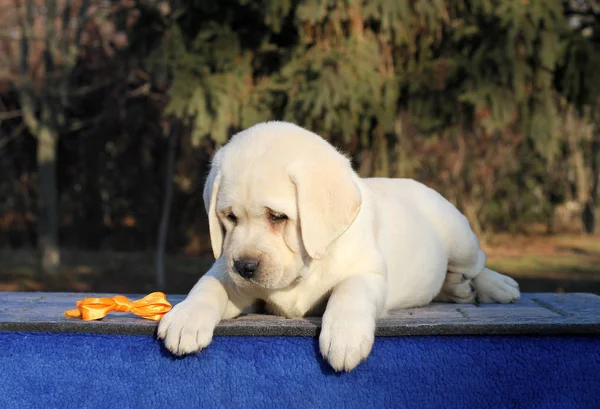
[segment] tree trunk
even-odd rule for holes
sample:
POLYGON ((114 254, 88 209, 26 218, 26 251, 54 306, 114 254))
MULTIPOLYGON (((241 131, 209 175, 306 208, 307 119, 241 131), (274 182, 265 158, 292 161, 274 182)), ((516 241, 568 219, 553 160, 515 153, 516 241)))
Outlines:
POLYGON ((173 193, 173 184, 174 166, 177 147, 177 143, 180 131, 178 121, 173 121, 171 124, 167 157, 167 164, 165 180, 165 189, 160 226, 159 228, 155 260, 156 268, 156 285, 159 290, 165 290, 165 264, 164 260, 166 243, 173 193))
POLYGON ((100 173, 100 165, 106 139, 102 137, 97 136, 93 138, 78 138, 81 145, 80 154, 84 158, 83 162, 85 178, 82 188, 81 204, 83 219, 78 223, 77 234, 79 243, 90 249, 96 249, 100 247, 102 238, 105 237, 105 231, 103 205, 101 194, 100 173))
POLYGON ((600 134, 596 133, 591 144, 591 163, 592 181, 589 193, 588 200, 586 201, 582 216, 584 227, 587 234, 595 234, 596 220, 595 220, 600 174, 600 162, 599 158, 600 154, 600 134))
POLYGON ((590 189, 589 191, 588 175, 585 162, 584 153, 580 144, 580 140, 581 138, 579 128, 581 128, 573 124, 580 119, 576 118, 573 118, 574 113, 567 118, 568 124, 570 123, 574 125, 568 126, 567 133, 567 137, 570 151, 573 162, 576 180, 577 201, 583 205, 588 201, 590 189))
POLYGON ((38 177, 38 248, 40 255, 40 264, 41 272, 45 274, 55 274, 60 264, 59 233, 59 217, 56 170, 56 163, 58 135, 52 124, 50 107, 45 104, 42 108, 42 117, 39 125, 37 137, 38 138, 37 151, 38 177))

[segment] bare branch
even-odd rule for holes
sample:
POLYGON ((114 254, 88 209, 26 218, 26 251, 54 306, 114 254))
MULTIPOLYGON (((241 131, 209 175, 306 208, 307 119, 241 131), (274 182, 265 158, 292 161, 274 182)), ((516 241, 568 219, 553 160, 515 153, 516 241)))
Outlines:
POLYGON ((89 8, 89 0, 82 0, 78 15, 77 24, 78 24, 74 41, 75 44, 79 44, 86 21, 85 17, 89 8))
POLYGON ((77 23, 75 36, 73 40, 70 44, 68 48, 68 52, 65 52, 64 57, 68 66, 72 67, 75 63, 80 44, 82 34, 87 20, 86 16, 89 8, 89 0, 82 0, 81 5, 78 12, 78 16, 76 22, 77 23))
POLYGON ((21 124, 21 125, 14 129, 14 131, 7 137, 1 140, 0 141, 0 151, 1 153, 2 149, 10 143, 10 142, 19 138, 25 128, 25 124, 21 124))
POLYGON ((0 112, 0 121, 2 121, 10 119, 17 118, 22 116, 22 112, 18 110, 14 111, 4 112, 0 112))
POLYGON ((46 27, 46 37, 44 55, 45 59, 46 73, 54 72, 55 67, 54 60, 54 54, 56 50, 56 35, 55 31, 56 9, 56 0, 47 0, 47 4, 46 8, 47 12, 45 20, 46 27))
POLYGON ((69 38, 68 34, 71 15, 71 0, 65 0, 65 4, 64 8, 62 12, 63 13, 62 26, 62 34, 60 39, 61 43, 61 51, 64 57, 67 53, 68 49, 68 42, 69 38))
POLYGON ((149 94, 151 88, 151 84, 148 82, 135 89, 128 92, 127 95, 128 97, 133 98, 143 95, 148 95, 148 92, 149 94))
POLYGON ((21 30, 21 48, 20 65, 19 67, 21 76, 26 76, 28 71, 28 64, 30 40, 32 36, 33 20, 33 7, 31 1, 27 1, 25 6, 18 0, 16 1, 20 19, 19 23, 21 30))
POLYGON ((24 122, 27 126, 32 134, 36 136, 40 125, 35 113, 35 101, 33 97, 31 86, 27 78, 29 67, 28 61, 29 57, 29 52, 30 40, 33 27, 33 2, 25 0, 25 6, 17 0, 17 6, 20 12, 21 38, 21 59, 19 68, 20 76, 18 91, 20 105, 24 122))

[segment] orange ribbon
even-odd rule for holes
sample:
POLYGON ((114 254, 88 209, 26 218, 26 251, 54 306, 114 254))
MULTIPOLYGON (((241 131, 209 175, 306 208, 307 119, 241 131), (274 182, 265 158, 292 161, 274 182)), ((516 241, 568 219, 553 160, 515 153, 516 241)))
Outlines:
POLYGON ((85 298, 76 302, 77 308, 65 312, 66 318, 77 318, 81 317, 84 320, 95 320, 103 318, 111 311, 118 312, 130 312, 147 319, 159 321, 165 313, 171 310, 172 306, 166 299, 165 293, 160 292, 154 292, 138 300, 132 302, 121 294, 111 298, 85 298))

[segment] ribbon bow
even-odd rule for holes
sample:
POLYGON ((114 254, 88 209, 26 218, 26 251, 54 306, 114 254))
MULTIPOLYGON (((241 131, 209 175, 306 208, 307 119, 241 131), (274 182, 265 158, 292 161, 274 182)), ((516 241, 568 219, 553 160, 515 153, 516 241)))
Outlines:
POLYGON ((147 319, 159 321, 165 313, 171 309, 172 305, 167 301, 164 293, 160 292, 154 292, 138 300, 132 302, 124 296, 118 295, 111 298, 85 298, 76 302, 77 308, 65 312, 66 318, 77 318, 81 317, 84 320, 95 320, 103 318, 111 311, 118 312, 130 312, 147 319))

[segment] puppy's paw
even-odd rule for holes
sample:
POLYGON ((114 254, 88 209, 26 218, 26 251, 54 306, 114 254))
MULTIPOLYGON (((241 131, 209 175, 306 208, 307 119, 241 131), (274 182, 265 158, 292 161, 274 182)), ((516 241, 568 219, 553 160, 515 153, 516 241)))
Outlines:
POLYGON ((475 303, 476 299, 476 291, 471 279, 469 279, 462 274, 458 273, 448 272, 442 288, 439 294, 435 297, 434 301, 441 302, 453 302, 462 304, 475 303))
POLYGON ((210 306, 187 301, 184 301, 177 305, 162 318, 159 324, 157 334, 159 339, 163 339, 167 349, 176 355, 181 355, 188 354, 199 351, 209 345, 212 340, 213 332, 216 325, 220 319, 218 311, 210 306))
POLYGON ((374 342, 375 322, 370 316, 350 315, 346 313, 337 314, 329 311, 326 311, 323 317, 322 324, 322 328, 319 340, 321 354, 330 364, 334 370, 339 371, 344 370, 348 372, 354 368, 370 354, 374 342))
POLYGON ((509 303, 514 302, 520 299, 519 285, 516 281, 509 277, 488 269, 484 268, 482 272, 474 279, 474 283, 477 293, 478 301, 481 303, 509 303))

